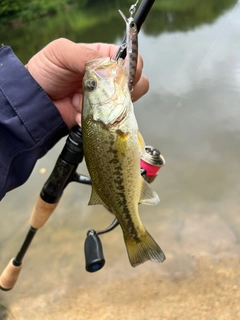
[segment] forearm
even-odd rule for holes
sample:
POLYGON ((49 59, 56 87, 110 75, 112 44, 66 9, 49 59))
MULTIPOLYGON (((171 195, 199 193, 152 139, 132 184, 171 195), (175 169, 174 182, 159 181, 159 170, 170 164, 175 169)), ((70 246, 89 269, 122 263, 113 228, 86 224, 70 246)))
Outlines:
POLYGON ((30 175, 33 168, 37 160, 48 152, 59 139, 68 133, 67 126, 63 121, 57 109, 50 99, 8 47, 5 46, 0 48, 0 200, 3 198, 6 192, 24 183, 30 175))

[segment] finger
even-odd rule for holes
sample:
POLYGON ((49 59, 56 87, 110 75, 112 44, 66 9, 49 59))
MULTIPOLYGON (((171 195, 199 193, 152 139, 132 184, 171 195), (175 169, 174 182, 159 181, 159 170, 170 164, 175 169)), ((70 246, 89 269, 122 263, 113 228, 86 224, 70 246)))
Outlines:
POLYGON ((143 65, 143 60, 141 56, 139 55, 138 54, 138 59, 136 71, 135 77, 133 85, 137 84, 137 83, 141 77, 142 73, 143 65))
POLYGON ((76 116, 78 112, 75 108, 72 107, 72 103, 71 98, 67 97, 68 98, 57 100, 53 100, 53 102, 57 108, 60 113, 63 120, 66 124, 67 125, 69 130, 74 126, 77 124, 76 121, 76 116))
POLYGON ((111 45, 97 46, 99 45, 94 46, 83 44, 77 44, 67 39, 62 38, 53 41, 43 49, 45 54, 48 58, 52 62, 62 68, 70 70, 74 72, 84 74, 85 70, 85 63, 91 60, 100 58, 106 56, 106 53, 110 52, 115 49, 111 45), (98 51, 103 47, 103 52, 98 51))
MULTIPOLYGON (((92 60, 104 57, 114 57, 118 50, 119 46, 114 44, 98 43, 93 43, 89 44, 85 43, 77 44, 69 40, 64 38, 60 38, 52 42, 43 49, 45 54, 53 63, 62 67, 78 73, 84 74, 85 70, 85 63, 92 60)), ((135 79, 134 84, 140 79, 143 66, 143 61, 141 56, 139 54, 135 79)))
POLYGON ((82 111, 82 94, 78 93, 75 93, 72 98, 72 103, 73 107, 77 110, 77 112, 81 113, 82 111))
MULTIPOLYGON (((107 56, 112 58, 115 57, 116 54, 119 48, 119 46, 114 44, 98 43, 84 44, 84 45, 90 48, 99 51, 103 56, 101 57, 107 56)), ((142 55, 138 55, 138 60, 134 84, 138 82, 141 76, 143 67, 143 60, 141 56, 142 55)))
POLYGON ((103 57, 109 57, 114 58, 119 48, 119 46, 114 44, 100 43, 93 43, 89 44, 86 43, 82 44, 89 48, 98 51, 102 56, 103 57))
POLYGON ((77 124, 81 126, 81 113, 79 113, 77 114, 75 119, 76 119, 77 124))
POLYGON ((140 98, 145 94, 148 92, 149 88, 149 83, 148 78, 144 75, 142 73, 141 77, 134 87, 134 88, 131 94, 133 102, 138 100, 140 98))

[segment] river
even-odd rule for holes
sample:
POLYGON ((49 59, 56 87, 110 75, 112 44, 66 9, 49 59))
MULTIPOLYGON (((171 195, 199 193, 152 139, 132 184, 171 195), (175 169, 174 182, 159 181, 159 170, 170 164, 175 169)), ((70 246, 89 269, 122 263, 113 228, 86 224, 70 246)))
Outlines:
MULTIPOLYGON (((128 260, 120 228, 101 236, 106 262, 102 270, 94 274, 86 273, 83 249, 87 230, 106 228, 111 222, 113 217, 100 206, 87 206, 91 187, 74 184, 68 186, 55 212, 44 227, 37 234, 24 260, 24 265, 16 286, 10 292, 0 292, 0 320, 52 319, 140 319, 163 320, 240 319, 240 178, 240 18, 240 5, 235 1, 226 0, 184 1, 157 0, 139 35, 139 51, 144 60, 144 72, 150 80, 150 91, 139 101, 135 103, 135 111, 139 126, 146 143, 160 149, 167 162, 152 185, 162 200, 156 207, 140 206, 140 216, 145 226, 162 248, 167 258, 163 264, 146 263, 136 268, 131 267, 128 260)), ((102 6, 97 5, 83 9, 73 8, 63 13, 33 21, 12 29, 4 28, 0 31, 1 42, 10 45, 23 63, 50 41, 59 37, 66 37, 77 42, 112 42, 120 44, 124 31, 124 23, 116 9, 120 9, 127 14, 129 1, 104 1, 102 6)), ((29 227, 29 220, 34 203, 44 183, 48 177, 64 144, 64 138, 43 158, 38 161, 30 178, 23 186, 9 193, 0 204, 1 219, 0 232, 0 270, 4 269, 9 260, 17 253, 29 227)), ((84 161, 78 168, 79 173, 88 174, 84 161)))

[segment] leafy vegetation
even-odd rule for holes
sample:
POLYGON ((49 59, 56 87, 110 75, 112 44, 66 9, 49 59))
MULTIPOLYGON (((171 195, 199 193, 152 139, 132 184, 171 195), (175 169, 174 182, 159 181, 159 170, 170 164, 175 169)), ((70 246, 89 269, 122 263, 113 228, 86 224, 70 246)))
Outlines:
MULTIPOLYGON (((56 13, 65 8, 69 6, 74 4, 74 0, 14 0, 1 0, 0 13, 0 18, 1 22, 5 23, 14 24, 18 24, 18 23, 35 19, 39 17, 56 13)), ((86 1, 78 1, 83 3, 86 1)))

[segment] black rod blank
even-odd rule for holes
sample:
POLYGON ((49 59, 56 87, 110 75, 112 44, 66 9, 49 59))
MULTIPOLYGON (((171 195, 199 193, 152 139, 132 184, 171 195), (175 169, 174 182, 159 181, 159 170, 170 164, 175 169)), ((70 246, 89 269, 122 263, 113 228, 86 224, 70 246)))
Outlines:
POLYGON ((30 228, 26 237, 17 255, 13 261, 13 264, 16 266, 20 266, 22 263, 22 261, 26 252, 34 237, 36 233, 37 229, 30 227, 30 228))

